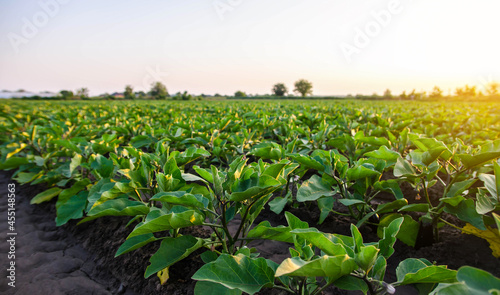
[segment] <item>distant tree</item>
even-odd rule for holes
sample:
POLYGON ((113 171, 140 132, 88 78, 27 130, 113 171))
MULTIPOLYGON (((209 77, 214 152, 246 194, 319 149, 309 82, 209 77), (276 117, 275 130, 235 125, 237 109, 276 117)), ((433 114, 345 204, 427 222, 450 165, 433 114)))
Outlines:
POLYGON ((399 95, 399 99, 401 100, 405 100, 408 99, 408 94, 407 96, 406 91, 404 91, 399 95))
POLYGON ((218 93, 216 93, 215 92, 214 97, 221 97, 223 96, 218 93))
POLYGON ((486 90, 486 95, 492 98, 495 98, 499 96, 499 90, 500 84, 496 82, 492 82, 488 84, 486 90))
POLYGON ((146 93, 143 91, 138 91, 136 92, 135 93, 135 97, 138 99, 145 99, 147 97, 147 93, 146 93))
POLYGON ((152 84, 151 85, 151 91, 149 91, 149 95, 151 95, 151 98, 154 99, 167 99, 168 94, 167 87, 160 82, 156 82, 152 84))
POLYGON ((388 88, 384 93, 383 98, 386 99, 393 99, 393 96, 390 90, 388 88))
POLYGON ((77 90, 76 95, 77 97, 81 99, 85 99, 89 97, 89 92, 88 88, 84 88, 86 87, 82 88, 81 88, 77 90))
POLYGON ((74 97, 74 93, 71 91, 66 90, 62 90, 59 92, 62 98, 62 99, 66 100, 71 99, 74 97))
POLYGON ((131 85, 127 85, 125 88, 124 97, 124 99, 131 100, 135 99, 135 95, 133 89, 131 85))
POLYGON ((312 94, 312 90, 313 86, 312 83, 304 79, 303 79, 296 81, 294 85, 295 87, 294 92, 301 94, 302 97, 305 97, 312 94))
POLYGON ((241 91, 237 91, 234 96, 237 97, 247 97, 247 94, 246 93, 241 91))
POLYGON ((443 98, 443 91, 437 86, 436 85, 433 89, 433 90, 429 95, 430 98, 435 99, 439 99, 443 98))
POLYGON ((193 100, 193 96, 186 91, 182 94, 182 100, 193 100))
POLYGON ((281 97, 288 93, 288 90, 285 84, 283 83, 278 83, 273 86, 272 91, 274 94, 275 95, 281 97))
POLYGON ((460 98, 467 98, 465 99, 475 98, 477 95, 477 91, 476 86, 472 86, 466 85, 462 88, 457 88, 455 94, 456 92, 456 96, 460 98))

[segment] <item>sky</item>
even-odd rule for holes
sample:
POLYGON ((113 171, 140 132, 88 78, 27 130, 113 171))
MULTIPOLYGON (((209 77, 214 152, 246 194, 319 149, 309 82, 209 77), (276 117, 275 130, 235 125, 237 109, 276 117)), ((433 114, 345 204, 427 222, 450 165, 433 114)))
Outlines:
POLYGON ((305 79, 313 82, 313 95, 382 94, 387 88, 397 95, 404 90, 431 91, 434 86, 440 86, 446 94, 466 84, 482 87, 492 81, 500 81, 500 40, 498 32, 500 25, 500 1, 496 0, 268 0, 106 0, 22 0, 0 0, 0 89, 57 92, 63 89, 75 90, 82 87, 88 88, 91 95, 124 91, 125 85, 132 85, 135 91, 147 91, 155 80, 164 83, 170 93, 185 91, 195 94, 231 94, 239 90, 252 94, 268 94, 275 83, 285 83, 291 91, 296 80, 305 79))

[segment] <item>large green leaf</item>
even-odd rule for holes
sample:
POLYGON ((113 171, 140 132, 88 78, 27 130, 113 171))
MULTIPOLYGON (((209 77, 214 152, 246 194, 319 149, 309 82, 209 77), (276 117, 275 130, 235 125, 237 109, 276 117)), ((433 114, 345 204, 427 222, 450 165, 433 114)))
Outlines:
POLYGON ((203 239, 192 237, 194 236, 185 235, 187 236, 183 236, 175 238, 167 238, 163 240, 158 250, 150 259, 150 264, 147 268, 145 274, 145 279, 156 273, 168 267, 185 258, 198 249, 202 247, 204 243, 203 239))
POLYGON ((255 294, 265 287, 272 287, 274 284, 274 278, 275 274, 273 269, 269 267, 264 258, 251 258, 241 254, 234 256, 223 254, 215 261, 207 264, 203 266, 193 275, 192 279, 200 281, 206 281, 220 284, 230 289, 237 289, 250 294, 255 294))
POLYGON ((366 153, 365 152, 365 156, 382 160, 386 161, 388 166, 391 166, 395 164, 400 156, 398 152, 391 150, 386 146, 384 145, 385 146, 381 146, 378 150, 366 153))
POLYGON ((347 253, 345 249, 341 244, 335 243, 330 239, 323 233, 314 228, 309 228, 305 229, 295 229, 291 231, 291 233, 300 237, 308 241, 315 246, 320 249, 327 254, 332 256, 343 255, 347 253))
POLYGON ((66 199, 62 199, 60 198, 56 204, 57 214, 56 221, 56 225, 60 226, 66 223, 72 219, 78 219, 83 217, 83 212, 85 209, 87 201, 88 193, 87 191, 82 191, 66 199))
POLYGON ((458 206, 454 206, 446 205, 445 209, 444 209, 446 213, 452 214, 456 216, 460 219, 467 222, 472 224, 475 227, 482 230, 486 230, 483 219, 483 216, 476 211, 476 206, 473 199, 468 199, 459 203, 458 206))
POLYGON ((103 156, 102 155, 98 155, 95 160, 95 161, 91 163, 91 167, 96 173, 100 178, 107 178, 111 177, 114 171, 114 165, 112 160, 107 159, 103 156))
POLYGON ((304 166, 308 168, 313 169, 320 171, 324 171, 325 170, 325 166, 321 163, 312 158, 312 157, 299 154, 289 154, 287 156, 304 166))
POLYGON ((302 184, 298 190, 296 199, 299 202, 313 201, 326 196, 332 196, 336 193, 334 189, 333 191, 331 185, 327 182, 323 180, 318 175, 313 175, 310 179, 302 183, 302 184))
POLYGON ((30 163, 28 162, 30 161, 26 158, 22 157, 11 157, 7 159, 4 162, 0 163, 0 170, 6 170, 10 169, 17 168, 22 165, 30 163))
POLYGON ((237 181, 232 188, 232 193, 230 196, 230 201, 236 201, 240 202, 245 200, 254 198, 255 199, 261 197, 270 193, 281 185, 281 182, 268 175, 262 175, 254 177, 240 181, 237 181))
POLYGON ((119 198, 107 201, 94 207, 87 213, 87 217, 81 221, 81 223, 90 221, 100 217, 107 216, 130 216, 147 215, 150 209, 144 203, 130 200, 126 198, 119 198))
POLYGON ((406 177, 417 176, 416 171, 408 161, 400 157, 401 158, 398 158, 393 172, 395 177, 400 177, 404 176, 406 177))
POLYGON ((360 179, 376 177, 378 177, 382 174, 378 171, 374 170, 374 168, 369 168, 364 165, 360 165, 355 167, 347 169, 347 175, 346 173, 347 178, 351 181, 354 181, 360 179))
POLYGON ((491 290, 495 290, 500 293, 500 279, 495 277, 491 274, 483 270, 476 268, 468 266, 462 266, 458 271, 456 276, 458 281, 464 283, 471 291, 476 292, 483 294, 490 294, 491 290))
POLYGON ((115 257, 119 256, 137 249, 145 245, 158 240, 152 233, 148 233, 150 234, 146 234, 133 237, 127 240, 120 246, 115 255, 115 257))
POLYGON ((387 259, 394 253, 393 247, 396 241, 396 237, 400 231, 402 225, 404 221, 404 218, 397 218, 392 220, 388 225, 382 229, 381 239, 378 244, 380 249, 380 254, 387 259))
POLYGON ((430 264, 428 261, 420 259, 410 258, 400 263, 396 270, 396 274, 398 279, 398 285, 404 285, 420 283, 453 283, 457 281, 456 277, 457 273, 455 270, 450 270, 445 267, 447 266, 438 266, 430 264))
POLYGON ((205 207, 204 203, 201 200, 202 196, 198 197, 198 199, 195 195, 182 191, 178 191, 174 192, 162 192, 155 195, 149 200, 156 201, 168 203, 174 205, 180 205, 188 207, 196 208, 201 209, 205 207))
POLYGON ((39 204, 44 202, 49 201, 53 198, 59 195, 62 191, 62 189, 55 187, 54 187, 38 194, 32 199, 31 198, 30 204, 39 204))
POLYGON ((326 255, 310 261, 305 261, 297 257, 287 259, 282 262, 276 271, 276 277, 285 275, 295 277, 293 276, 304 277, 328 277, 332 282, 339 278, 350 273, 358 268, 358 267, 355 261, 347 255, 329 256, 326 255))
POLYGON ((224 286, 224 285, 206 281, 198 281, 195 286, 194 294, 197 295, 241 295, 243 291, 236 289, 229 289, 224 286))
POLYGON ((194 210, 190 210, 179 213, 174 213, 164 214, 159 210, 154 210, 147 215, 146 222, 140 225, 134 229, 127 239, 140 235, 157 232, 187 227, 195 225, 200 225, 204 222, 204 217, 200 214, 194 210))
POLYGON ((247 238, 262 239, 266 239, 280 241, 284 242, 293 243, 293 237, 290 232, 290 228, 284 226, 272 227, 268 221, 263 221, 254 228, 247 234, 247 238))

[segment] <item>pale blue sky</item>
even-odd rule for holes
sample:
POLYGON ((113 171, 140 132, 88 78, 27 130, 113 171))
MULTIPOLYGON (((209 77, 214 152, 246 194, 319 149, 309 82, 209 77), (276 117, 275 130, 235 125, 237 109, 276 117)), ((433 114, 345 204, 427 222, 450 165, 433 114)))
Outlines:
POLYGON ((291 89, 295 80, 304 78, 313 82, 315 95, 369 94, 390 88, 395 93, 413 89, 430 91, 435 84, 447 91, 466 84, 480 85, 490 80, 500 80, 500 40, 498 36, 500 0, 467 1, 463 0, 266 0, 145 0, 141 1, 105 0, 0 0, 0 89, 42 91, 55 91, 88 87, 93 94, 123 90, 128 83, 138 90, 146 90, 154 80, 164 81, 170 93, 187 90, 196 94, 233 94, 237 89, 253 94, 270 93, 273 83, 284 82, 291 89))

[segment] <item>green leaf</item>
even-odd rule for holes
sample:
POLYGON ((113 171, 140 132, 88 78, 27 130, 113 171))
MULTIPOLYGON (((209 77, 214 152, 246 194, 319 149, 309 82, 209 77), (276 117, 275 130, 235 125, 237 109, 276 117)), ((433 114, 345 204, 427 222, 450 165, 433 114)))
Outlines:
POLYGON ((458 206, 454 206, 446 205, 444 211, 448 213, 456 216, 463 221, 467 222, 471 224, 475 227, 482 230, 486 230, 483 219, 483 216, 476 211, 476 207, 473 199, 468 199, 459 203, 458 206))
POLYGON ((213 183, 213 176, 211 172, 212 171, 208 171, 205 169, 201 168, 198 166, 193 166, 193 169, 204 179, 210 183, 213 183))
POLYGON ((455 183, 452 185, 446 196, 448 198, 452 198, 456 196, 460 195, 471 186, 476 182, 476 179, 471 179, 464 181, 455 183))
POLYGON ((309 228, 309 226, 307 222, 304 222, 302 221, 297 217, 291 213, 289 212, 285 212, 285 217, 290 228, 290 229, 294 230, 295 229, 304 229, 309 228))
POLYGON ((246 179, 242 181, 238 181, 233 185, 232 189, 232 193, 230 196, 230 200, 240 202, 249 199, 256 199, 266 195, 270 193, 281 185, 279 181, 270 176, 266 175, 262 175, 259 177, 253 177, 246 179))
POLYGON ((415 176, 417 175, 415 170, 410 163, 406 160, 400 157, 401 158, 398 158, 393 172, 395 177, 400 177, 404 176, 406 177, 411 176, 415 176))
POLYGON ((447 269, 446 266, 429 265, 428 261, 420 259, 409 258, 400 263, 396 270, 399 285, 404 285, 420 283, 452 283, 456 282, 457 271, 447 269))
POLYGON ((430 207, 428 206, 430 205, 426 204, 420 203, 422 204, 412 204, 404 206, 397 211, 400 212, 424 212, 424 213, 428 212, 430 207))
POLYGON ((400 156, 398 152, 391 150, 386 146, 384 145, 385 146, 381 146, 378 150, 366 153, 365 152, 365 156, 378 159, 383 160, 387 162, 387 166, 391 166, 395 164, 400 156))
POLYGON ((349 207, 350 206, 362 204, 365 204, 365 201, 361 200, 353 199, 339 199, 338 201, 345 206, 349 207))
POLYGON ((369 290, 368 285, 361 279, 349 275, 345 275, 338 279, 333 282, 333 285, 343 290, 356 291, 360 290, 359 291, 363 292, 363 294, 367 294, 369 290))
POLYGON ((150 234, 146 234, 133 237, 127 240, 120 246, 115 255, 115 257, 119 256, 126 253, 133 251, 145 245, 158 240, 152 233, 148 233, 150 234))
POLYGON ((325 166, 311 157, 299 154, 288 154, 287 156, 294 160, 303 166, 307 167, 307 168, 316 170, 320 171, 324 171, 325 170, 325 166))
POLYGON ((87 222, 104 216, 134 216, 147 215, 150 209, 144 203, 130 200, 126 198, 118 198, 111 200, 107 201, 94 207, 87 213, 87 217, 80 222, 81 223, 87 222))
POLYGON ((332 210, 334 205, 335 199, 332 197, 325 197, 318 199, 318 209, 320 209, 320 217, 318 223, 318 224, 322 224, 332 210))
POLYGON ((355 261, 347 255, 329 256, 325 256, 309 261, 305 261, 297 257, 287 259, 282 262, 276 271, 276 277, 285 275, 295 277, 295 276, 302 277, 327 277, 332 281, 349 274, 358 267, 355 261))
POLYGON ((379 181, 375 182, 374 187, 375 190, 385 191, 386 192, 390 192, 394 195, 397 200, 400 200, 404 199, 404 196, 398 182, 395 180, 385 180, 383 181, 379 181))
POLYGON ((308 228, 304 229, 295 229, 290 232, 291 233, 302 238, 306 240, 327 254, 333 256, 346 254, 347 253, 345 249, 341 244, 335 243, 330 239, 331 235, 326 234, 319 231, 315 228, 308 228))
POLYGON ((114 165, 112 160, 107 159, 103 156, 102 155, 98 155, 95 160, 96 161, 92 162, 91 167, 96 172, 99 177, 103 178, 107 178, 111 177, 114 171, 114 165))
POLYGON ((15 168, 17 168, 22 165, 28 164, 29 162, 30 161, 26 158, 22 157, 11 157, 0 163, 0 170, 7 170, 15 168))
POLYGON ((206 281, 220 284, 230 289, 238 289, 243 292, 254 294, 258 292, 265 287, 272 287, 274 284, 274 270, 268 266, 265 258, 251 258, 240 254, 236 256, 232 256, 227 254, 223 254, 215 261, 207 264, 203 266, 193 275, 192 279, 200 281, 206 281))
POLYGON ((318 175, 313 175, 311 178, 303 183, 298 190, 296 198, 298 202, 314 201, 322 197, 328 196, 332 196, 336 193, 332 189, 330 184, 322 179, 318 175))
POLYGON ((392 212, 401 208, 407 205, 408 203, 409 202, 405 199, 401 199, 397 200, 377 206, 376 212, 379 214, 383 214, 392 212))
POLYGON ((174 205, 179 205, 201 209, 206 206, 194 195, 187 193, 183 191, 177 191, 175 192, 162 192, 155 195, 149 200, 163 202, 174 205))
POLYGON ((495 277, 491 274, 483 270, 476 268, 468 266, 462 266, 458 271, 456 276, 458 281, 465 283, 466 286, 473 291, 482 293, 487 294, 493 289, 500 290, 500 279, 495 277))
POLYGON ((283 211, 289 200, 286 196, 285 198, 280 197, 276 197, 271 201, 269 203, 270 210, 277 214, 279 214, 283 211))
POLYGON ((58 139, 53 141, 55 144, 66 148, 78 154, 80 154, 82 153, 81 149, 77 147, 74 143, 69 140, 62 139, 58 139))
POLYGON ((263 221, 254 228, 247 234, 247 238, 264 239, 279 241, 290 243, 293 243, 293 237, 291 233, 289 227, 280 226, 276 227, 272 227, 268 221, 263 221))
POLYGON ((347 177, 350 181, 354 181, 360 179, 376 177, 380 177, 381 173, 375 170, 369 168, 363 165, 360 165, 353 168, 349 168, 346 175, 347 177))
POLYGON ((495 140, 497 141, 487 143, 482 146, 480 152, 474 155, 464 154, 459 154, 458 156, 461 160, 464 165, 467 169, 473 168, 481 165, 499 157, 500 157, 500 140, 495 140))
POLYGON ((44 202, 49 201, 60 194, 62 191, 62 189, 55 187, 54 187, 36 195, 32 200, 31 198, 30 204, 39 204, 44 202))
POLYGON ((372 246, 362 246, 359 252, 355 254, 355 260, 359 267, 365 271, 366 272, 370 271, 370 270, 373 266, 377 258, 377 255, 380 250, 376 246, 370 245, 372 246))
POLYGON ((464 294, 473 295, 489 295, 488 293, 484 294, 471 293, 471 291, 466 285, 462 283, 458 283, 448 284, 441 283, 428 295, 460 295, 464 294))
POLYGON ((350 227, 351 231, 351 234, 353 238, 354 244, 354 253, 356 254, 360 252, 361 251, 361 247, 364 245, 363 240, 363 238, 357 227, 353 224, 352 223, 350 227))
MULTIPOLYGON (((396 241, 396 237, 400 231, 402 225, 404 221, 404 218, 397 218, 390 221, 389 225, 382 229, 382 238, 379 242, 380 254, 387 259, 394 253, 393 247, 396 241)), ((380 229, 380 224, 379 227, 380 229)))
POLYGON ((200 214, 193 210, 190 210, 179 213, 162 214, 159 210, 154 210, 149 213, 146 218, 146 222, 140 225, 133 230, 127 238, 128 239, 140 235, 157 232, 187 227, 195 225, 200 225, 204 222, 204 217, 200 214))
POLYGON ((204 243, 202 239, 193 237, 193 236, 186 235, 181 237, 173 238, 168 237, 163 240, 158 250, 149 260, 150 264, 147 268, 145 274, 145 279, 156 273, 168 267, 185 258, 198 249, 202 247, 204 243))
POLYGON ((194 294, 197 295, 241 295, 243 291, 236 289, 229 289, 224 286, 224 285, 206 281, 198 281, 195 286, 194 294))
POLYGON ((208 250, 206 251, 200 255, 200 257, 204 263, 209 263, 214 261, 218 258, 218 254, 215 252, 208 250))
POLYGON ((57 214, 56 221, 56 225, 60 226, 67 223, 70 219, 78 219, 82 217, 87 203, 88 191, 82 191, 77 194, 72 196, 68 199, 62 199, 61 196, 63 193, 60 194, 58 202, 56 204, 57 214))
POLYGON ((476 210, 478 214, 484 215, 495 210, 495 209, 498 204, 498 202, 496 198, 492 196, 487 195, 484 190, 480 189, 476 195, 476 210))
POLYGON ((411 216, 394 213, 394 214, 385 215, 379 222, 378 233, 379 236, 382 236, 382 230, 390 223, 400 218, 403 218, 403 221, 399 227, 400 227, 396 236, 399 240, 408 245, 414 247, 417 239, 418 233, 420 226, 418 222, 414 220, 411 216))

